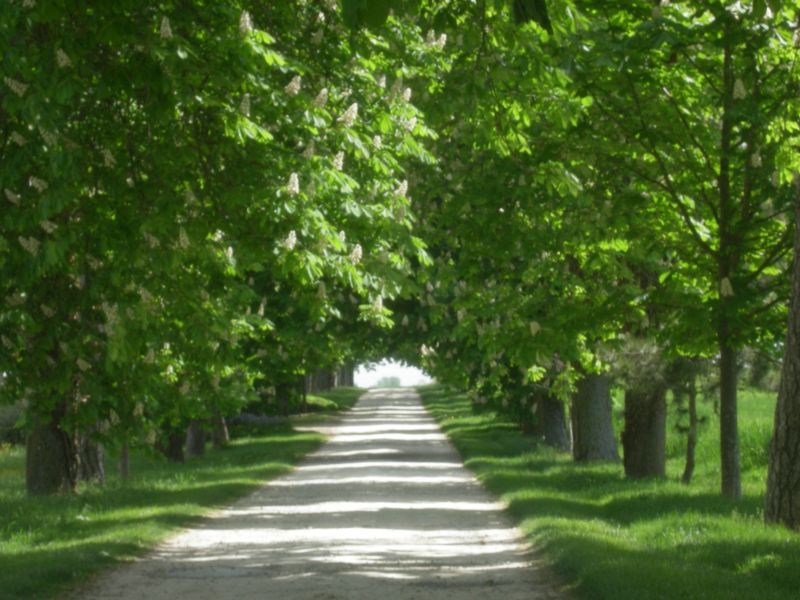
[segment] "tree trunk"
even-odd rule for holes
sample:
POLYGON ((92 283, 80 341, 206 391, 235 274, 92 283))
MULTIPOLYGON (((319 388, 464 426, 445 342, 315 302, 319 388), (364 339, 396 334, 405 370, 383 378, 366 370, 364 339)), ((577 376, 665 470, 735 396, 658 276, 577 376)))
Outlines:
POLYGON ((781 523, 792 529, 800 529, 800 183, 795 182, 798 187, 796 201, 796 216, 791 302, 778 399, 775 414, 773 436, 771 441, 765 505, 765 521, 772 523, 781 523))
POLYGON ((723 321, 720 338, 720 438, 722 487, 722 494, 732 499, 740 500, 741 494, 738 429, 737 414, 737 351, 728 343, 727 324, 723 321))
POLYGON ((228 445, 230 441, 226 420, 221 414, 217 413, 212 418, 212 441, 214 449, 219 449, 228 445))
POLYGON ((621 436, 625 474, 628 478, 665 477, 666 445, 666 387, 659 386, 654 389, 646 390, 626 390, 625 395, 624 420, 624 429, 621 436))
POLYGON ((130 476, 129 442, 126 439, 123 443, 120 449, 120 453, 118 461, 118 470, 119 476, 122 481, 128 481, 130 476))
POLYGON ((59 425, 67 407, 63 404, 57 407, 48 418, 37 418, 27 439, 26 450, 26 487, 29 495, 43 495, 74 492, 76 483, 77 459, 73 443, 69 435, 62 430, 59 425))
POLYGON ((694 380, 688 385, 688 408, 689 424, 687 434, 687 441, 685 466, 681 480, 683 483, 688 485, 691 481, 695 466, 695 451, 697 442, 698 432, 697 397, 697 390, 694 380))
POLYGON ((338 380, 338 385, 341 387, 352 387, 354 384, 354 369, 352 363, 346 363, 340 368, 338 380))
POLYGON ((186 455, 189 457, 196 457, 203 456, 205 452, 206 433, 202 422, 196 419, 192 419, 187 430, 186 437, 186 455))
POLYGON ((538 401, 538 408, 539 420, 541 424, 541 432, 543 436, 545 444, 563 451, 570 451, 570 442, 567 430, 564 403, 559 400, 549 393, 544 393, 539 396, 538 401))
POLYGON ((185 434, 179 429, 169 430, 167 436, 166 443, 159 441, 156 447, 169 461, 179 463, 185 462, 185 458, 183 446, 185 438, 185 434))
POLYGON ((609 460, 618 460, 615 437, 613 429, 609 380, 606 375, 587 374, 578 384, 578 391, 573 395, 571 415, 573 436, 573 456, 576 461, 609 460))
POLYGON ((101 484, 105 484, 104 455, 104 451, 102 445, 91 438, 91 432, 78 434, 76 444, 78 456, 78 480, 87 482, 91 481, 95 481, 101 484))

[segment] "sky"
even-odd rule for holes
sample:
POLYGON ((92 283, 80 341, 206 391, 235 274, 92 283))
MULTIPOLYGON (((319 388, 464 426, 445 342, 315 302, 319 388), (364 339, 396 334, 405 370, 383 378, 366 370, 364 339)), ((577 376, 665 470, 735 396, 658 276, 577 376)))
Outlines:
POLYGON ((385 377, 399 377, 402 386, 408 386, 419 385, 432 382, 430 376, 418 369, 392 360, 385 360, 380 363, 376 364, 375 363, 358 366, 355 373, 355 386, 366 388, 373 387, 381 379, 385 377))

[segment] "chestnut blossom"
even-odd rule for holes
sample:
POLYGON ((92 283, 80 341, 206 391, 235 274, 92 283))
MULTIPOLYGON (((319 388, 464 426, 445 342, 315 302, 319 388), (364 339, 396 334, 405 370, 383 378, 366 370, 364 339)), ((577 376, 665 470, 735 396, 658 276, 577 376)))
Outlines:
POLYGON ((373 144, 373 145, 376 149, 380 149, 382 146, 382 139, 380 135, 375 135, 372 140, 373 144))
POLYGON ((338 233, 338 238, 341 243, 344 244, 346 240, 346 235, 345 231, 341 230, 338 233))
POLYGON ((373 303, 373 307, 375 311, 380 312, 383 310, 383 300, 382 296, 377 296, 373 303))
POLYGON ((409 119, 409 120, 405 122, 404 127, 408 132, 413 132, 417 124, 417 117, 413 116, 409 119))
POLYGON ((5 196, 9 202, 15 205, 19 205, 20 196, 12 191, 6 188, 4 191, 5 196))
POLYGON ((12 132, 10 137, 12 141, 18 145, 18 146, 22 146, 26 144, 26 139, 21 135, 17 132, 12 132))
POLYGON ((164 16, 160 23, 160 37, 163 39, 171 39, 173 36, 169 19, 168 17, 164 16))
POLYGON ((358 103, 354 101, 347 109, 338 119, 338 123, 339 122, 343 123, 346 127, 351 127, 355 123, 358 113, 358 103))
POLYGON ((239 112, 248 118, 250 116, 251 106, 250 99, 250 95, 246 93, 243 96, 240 102, 239 108, 239 112))
POLYGON ((252 21, 251 16, 248 11, 243 10, 240 15, 239 26, 239 30, 242 35, 247 35, 253 32, 254 29, 252 21))
POLYGON ((91 365, 86 361, 81 358, 77 358, 76 363, 77 367, 83 372, 85 372, 91 369, 91 365))
POLYGON ((738 100, 746 97, 747 93, 746 89, 742 80, 737 78, 735 81, 733 91, 733 98, 738 100))
POLYGON ((32 175, 29 179, 29 185, 35 189, 39 192, 43 192, 47 189, 48 185, 45 181, 32 175))
POLYGON ((386 77, 385 75, 381 75, 378 79, 377 81, 377 85, 382 89, 386 87, 386 77))
POLYGON ((51 308, 45 304, 41 304, 40 308, 42 312, 47 318, 51 318, 55 315, 55 311, 51 308))
POLYGON ((40 243, 36 238, 32 237, 27 238, 20 236, 18 240, 21 246, 29 253, 34 256, 38 255, 40 243))
POLYGON ((325 106, 328 100, 328 88, 322 88, 314 99, 313 104, 316 108, 321 108, 325 106))
POLYGON ((320 29, 316 30, 312 36, 311 40, 314 45, 320 45, 322 41, 324 34, 324 30, 320 29))
POLYGON ((311 141, 306 147, 304 150, 302 154, 303 158, 307 159, 311 159, 314 156, 315 152, 315 145, 314 141, 311 141))
POLYGON ((536 336, 539 332, 541 328, 540 324, 536 321, 531 321, 529 324, 529 329, 532 336, 536 336))
POLYGON ((57 224, 51 221, 47 220, 42 220, 39 224, 42 229, 49 234, 52 234, 57 228, 57 224))
POLYGON ((407 87, 403 90, 402 96, 403 100, 407 102, 410 102, 412 96, 412 92, 411 88, 407 87))
POLYGON ((734 295, 734 293, 729 277, 724 277, 720 282, 720 297, 730 297, 734 295))
POLYGON ((408 190, 408 180, 402 180, 394 192, 396 196, 406 197, 408 190))
POLYGON ((187 234, 184 228, 179 228, 178 242, 179 248, 186 249, 191 245, 187 234))
POLYGON ((72 65, 69 56, 65 53, 63 49, 58 49, 56 52, 56 59, 57 63, 60 68, 66 68, 72 65))
POLYGON ((362 253, 362 248, 360 244, 356 244, 353 248, 349 256, 350 262, 354 265, 358 264, 361 261, 363 252, 362 253))
POLYGON ((21 97, 25 94, 28 88, 28 85, 9 77, 4 77, 4 81, 9 88, 16 94, 21 97))
POLYGON ((295 75, 290 82, 290 83, 285 86, 284 91, 290 96, 294 96, 298 94, 301 88, 301 78, 299 75, 295 75))
POLYGON ((291 230, 283 242, 283 246, 288 250, 293 250, 297 243, 297 236, 295 230, 291 230))
POLYGON ((107 168, 113 168, 116 164, 116 160, 111 152, 108 148, 103 148, 102 152, 104 164, 107 168))
POLYGON ((335 156, 333 162, 333 167, 340 171, 343 170, 344 156, 344 151, 339 151, 335 156))
POLYGON ((759 151, 755 151, 750 157, 750 163, 752 167, 756 168, 760 168, 762 165, 762 158, 759 151))
POLYGON ((294 172, 290 174, 289 180, 287 186, 287 192, 290 196, 294 196, 298 194, 300 190, 299 185, 299 179, 297 173, 294 172))

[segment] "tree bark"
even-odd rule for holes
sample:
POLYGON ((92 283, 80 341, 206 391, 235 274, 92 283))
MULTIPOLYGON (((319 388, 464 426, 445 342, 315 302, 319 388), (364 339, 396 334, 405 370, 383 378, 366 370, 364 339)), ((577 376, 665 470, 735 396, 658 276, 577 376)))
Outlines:
POLYGON ((105 484, 104 451, 102 445, 98 442, 92 439, 91 432, 78 434, 76 444, 78 456, 78 480, 86 482, 95 481, 101 484, 105 484))
POLYGON ((219 449, 229 444, 230 440, 227 424, 225 419, 221 414, 217 413, 212 418, 212 444, 215 449, 219 449))
POLYGON ((576 461, 611 460, 619 460, 613 428, 611 407, 610 388, 608 377, 604 375, 587 374, 578 384, 578 391, 573 395, 571 415, 573 438, 572 442, 573 456, 576 461))
POLYGON ((722 481, 721 486, 723 495, 736 500, 741 499, 741 489, 739 451, 737 405, 737 352, 727 341, 726 324, 724 320, 721 329, 723 333, 720 337, 720 448, 722 481))
POLYGON ((169 461, 179 463, 185 462, 185 458, 183 446, 185 438, 185 434, 178 428, 167 433, 166 443, 159 441, 156 447, 169 461))
POLYGON ((26 450, 26 487, 29 495, 44 495, 74 492, 76 483, 77 459, 73 442, 69 435, 59 427, 67 406, 61 404, 47 418, 38 417, 27 439, 26 450))
POLYGON ((206 433, 202 422, 196 419, 192 419, 186 433, 186 455, 189 457, 196 457, 203 456, 205 452, 206 433))
POLYGON ((624 420, 624 429, 621 436, 625 474, 628 478, 665 477, 666 447, 666 388, 662 386, 647 390, 626 390, 625 395, 624 420))
POLYGON ((545 393, 540 395, 537 401, 539 418, 541 425, 541 431, 545 444, 563 451, 570 451, 570 441, 568 436, 564 403, 559 400, 549 393, 545 393))
POLYGON ((800 529, 800 183, 796 182, 796 197, 794 259, 792 271, 792 287, 788 327, 783 360, 778 398, 775 414, 773 434, 770 450, 765 507, 765 520, 769 523, 781 523, 792 529, 800 529))
POLYGON ((130 476, 130 471, 129 444, 127 440, 123 442, 123 443, 120 449, 120 453, 118 461, 118 472, 119 476, 122 481, 128 481, 130 476))
POLYGON ((691 481, 695 466, 695 451, 697 442, 698 432, 697 397, 697 389, 693 380, 689 386, 687 391, 688 395, 688 403, 687 408, 689 419, 689 424, 687 432, 687 441, 685 465, 681 480, 683 483, 688 485, 691 481))

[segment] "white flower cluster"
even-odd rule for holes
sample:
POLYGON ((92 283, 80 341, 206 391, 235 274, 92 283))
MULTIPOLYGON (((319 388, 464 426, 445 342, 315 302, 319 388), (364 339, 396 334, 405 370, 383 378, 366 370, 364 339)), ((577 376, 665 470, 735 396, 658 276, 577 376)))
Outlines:
POLYGON ((20 236, 18 240, 21 246, 29 253, 34 256, 38 255, 40 243, 36 238, 32 237, 27 238, 20 236))
POLYGON ((287 185, 287 193, 291 196, 295 196, 300 192, 299 183, 299 178, 297 173, 293 172, 290 175, 287 185))
POLYGON ((346 241, 346 235, 345 231, 341 230, 340 229, 337 236, 340 242, 340 243, 344 244, 346 241))
POLYGON ((529 329, 532 336, 536 336, 539 332, 541 328, 540 324, 536 321, 531 321, 529 324, 529 329))
POLYGON ((411 118, 407 120, 404 124, 404 128, 409 132, 414 132, 412 131, 416 128, 417 122, 417 118, 416 116, 412 116, 411 118))
POLYGON ((298 94, 301 88, 301 78, 299 75, 295 75, 289 83, 285 86, 284 91, 290 96, 294 96, 298 94))
POLYGON ((349 256, 350 262, 354 265, 358 264, 361 261, 363 253, 362 248, 360 244, 356 244, 353 248, 349 256))
POLYGON ((112 168, 116 166, 116 160, 111 152, 108 148, 104 148, 102 151, 104 166, 108 168, 112 168))
POLYGON ((383 299, 381 295, 377 296, 373 303, 373 307, 375 311, 380 312, 383 310, 383 299))
POLYGON ((337 120, 342 123, 347 127, 351 127, 355 122, 357 118, 358 112, 358 103, 354 101, 347 109, 337 120))
POLYGON ((51 318, 55 316, 55 312, 52 308, 47 305, 41 303, 40 308, 42 312, 47 318, 51 318))
POLYGON ((49 234, 51 234, 58 228, 57 224, 49 220, 42 220, 39 224, 42 229, 49 234))
POLYGON ((85 372, 92 368, 91 367, 91 366, 88 362, 81 358, 77 358, 76 363, 77 367, 83 372, 85 372))
POLYGON ((404 197, 407 195, 408 189, 408 180, 402 180, 394 192, 396 196, 404 197))
POLYGON ((316 150, 315 146, 315 142, 312 140, 305 148, 302 154, 303 158, 307 159, 311 159, 314 155, 316 150))
POLYGON ((29 179, 29 185, 41 193, 45 191, 48 186, 47 182, 37 177, 31 176, 29 179))
POLYGON ((384 89, 386 86, 386 77, 385 75, 381 75, 377 80, 377 84, 380 88, 384 89))
POLYGON ((412 95, 412 91, 410 87, 407 87, 403 90, 402 97, 405 102, 410 102, 411 100, 412 95))
POLYGON ((151 234, 147 232, 143 234, 146 242, 151 249, 155 249, 160 246, 160 242, 158 238, 151 234))
POLYGON ((433 30, 429 30, 426 37, 426 44, 431 47, 438 48, 436 49, 442 50, 446 44, 447 39, 447 35, 444 33, 437 37, 433 30))
POLYGON ((344 160, 344 151, 340 151, 334 156, 333 164, 334 168, 340 171, 343 170, 344 160))
POLYGON ((291 230, 283 242, 283 246, 288 250, 293 250, 297 243, 297 236, 295 230, 291 230))
POLYGON ((254 28, 251 16, 248 11, 243 10, 240 15, 239 26, 240 33, 245 36, 253 32, 254 28))
POLYGON ((162 39, 171 39, 173 36, 169 19, 168 17, 164 16, 160 23, 160 27, 159 31, 162 39))
POLYGON ((311 40, 314 45, 320 45, 322 41, 324 34, 324 30, 322 29, 317 29, 312 36, 311 40))
POLYGON ((393 84, 389 91, 388 96, 390 101, 394 99, 400 92, 403 86, 403 82, 402 77, 398 77, 393 84))
POLYGON ((720 282, 720 297, 730 297, 734 295, 734 293, 729 277, 724 277, 720 282))
POLYGON ((733 91, 733 98, 738 100, 746 98, 747 93, 746 89, 742 80, 737 78, 735 81, 733 91))
POLYGON ((48 146, 52 146, 56 144, 58 139, 56 134, 45 129, 39 126, 39 131, 41 136, 44 141, 48 146))
POLYGON ((373 146, 377 149, 381 149, 382 145, 382 139, 380 135, 375 135, 373 138, 372 143, 373 141, 373 146))
POLYGON ((21 97, 25 94, 28 88, 28 85, 9 77, 4 77, 4 81, 9 88, 16 94, 21 97))
POLYGON ((321 108, 325 106, 328 100, 329 93, 327 88, 322 88, 314 99, 313 104, 316 108, 321 108))
POLYGON ((22 146, 26 144, 26 139, 21 135, 17 132, 12 132, 10 137, 12 141, 18 145, 18 146, 22 146))
POLYGON ((56 59, 57 63, 60 68, 66 68, 72 65, 71 59, 70 59, 63 49, 58 49, 56 52, 56 59))
POLYGON ((187 233, 183 227, 180 227, 179 230, 178 240, 178 244, 181 249, 188 249, 190 245, 190 241, 188 237, 187 233))
POLYGON ((409 323, 409 319, 408 315, 404 315, 404 316, 401 321, 401 325, 404 327, 408 327, 409 323))
POLYGON ((239 110, 240 113, 248 118, 250 116, 251 108, 250 95, 247 93, 245 93, 242 98, 240 103, 239 110))
POLYGON ((750 157, 750 163, 752 167, 756 168, 760 168, 762 165, 762 158, 760 153, 757 149, 750 157))
POLYGON ((4 191, 5 196, 9 202, 15 205, 19 205, 20 196, 11 190, 6 188, 4 191))
POLYGON ((101 308, 105 316, 108 327, 112 329, 115 328, 119 321, 118 310, 116 306, 103 301, 101 304, 101 308))

